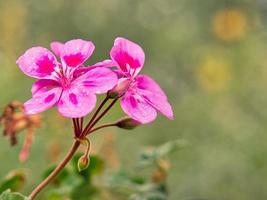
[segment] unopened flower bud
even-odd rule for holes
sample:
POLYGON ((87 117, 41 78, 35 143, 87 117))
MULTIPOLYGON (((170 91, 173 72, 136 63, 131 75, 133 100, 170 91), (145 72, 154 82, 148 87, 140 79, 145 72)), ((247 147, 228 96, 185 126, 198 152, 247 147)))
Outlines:
POLYGON ((78 161, 78 165, 77 163, 78 167, 78 171, 80 172, 84 170, 88 167, 90 162, 90 158, 84 155, 80 157, 78 161))
POLYGON ((133 129, 139 125, 140 125, 140 122, 137 121, 131 118, 127 117, 125 118, 124 118, 118 121, 116 125, 117 125, 117 127, 130 130, 133 129))
POLYGON ((118 84, 112 89, 108 92, 108 97, 113 99, 118 98, 124 95, 124 94, 128 88, 130 84, 131 81, 129 79, 125 78, 121 78, 120 80, 119 78, 118 84))

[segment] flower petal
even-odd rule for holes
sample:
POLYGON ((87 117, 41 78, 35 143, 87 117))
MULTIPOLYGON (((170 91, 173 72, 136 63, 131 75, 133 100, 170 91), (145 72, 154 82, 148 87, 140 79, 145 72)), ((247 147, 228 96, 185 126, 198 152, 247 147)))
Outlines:
POLYGON ((33 47, 29 49, 23 54, 23 55, 19 57, 16 63, 17 63, 22 71, 27 75, 36 78, 49 78, 49 77, 54 70, 57 64, 56 58, 55 57, 50 51, 45 48, 41 47, 33 47))
POLYGON ((77 118, 82 117, 86 115, 90 112, 92 111, 95 106, 96 102, 96 96, 87 92, 82 90, 75 86, 75 87, 64 90, 60 99, 57 105, 59 111, 63 116, 71 118, 77 118))
POLYGON ((136 95, 130 91, 128 91, 123 97, 121 101, 121 106, 124 112, 130 117, 138 121, 143 124, 145 124, 151 122, 156 119, 157 114, 156 110, 149 104, 143 99, 139 96, 136 95))
POLYGON ((138 45, 133 42, 128 40, 120 37, 115 39, 114 45, 111 50, 110 55, 112 59, 112 60, 116 61, 119 66, 120 69, 125 73, 129 73, 132 75, 136 75, 140 71, 144 64, 145 59, 145 55, 143 49, 138 45))
POLYGON ((34 96, 39 95, 39 94, 50 90, 56 87, 60 87, 60 84, 57 82, 53 80, 47 79, 39 79, 41 80, 37 80, 32 86, 31 93, 32 91, 32 96, 34 96))
POLYGON ((111 70, 107 68, 101 68, 97 67, 97 68, 92 69, 87 72, 76 79, 73 83, 74 85, 78 85, 76 86, 84 89, 83 90, 87 91, 87 90, 93 93, 102 94, 100 93, 105 93, 109 90, 113 88, 117 83, 118 79, 116 74, 111 70))
POLYGON ((170 104, 167 99, 166 95, 165 94, 158 84, 152 79, 149 77, 145 75, 140 75, 136 77, 137 86, 136 86, 138 89, 138 94, 142 95, 143 97, 146 101, 148 103, 152 106, 157 110, 170 119, 174 119, 172 108, 170 104))
POLYGON ((29 114, 34 114, 42 112, 48 109, 56 104, 60 97, 62 90, 62 89, 58 87, 47 91, 40 92, 34 96, 31 99, 24 103, 24 108, 26 113, 29 114))
POLYGON ((103 61, 102 61, 95 64, 89 67, 113 67, 117 66, 117 63, 112 60, 108 59, 103 61))
POLYGON ((62 62, 71 67, 76 67, 83 64, 92 54, 95 48, 94 44, 90 41, 87 41, 79 39, 73 39, 75 40, 71 40, 65 43, 62 51, 61 52, 61 56, 62 62))
POLYGON ((111 60, 104 60, 104 61, 96 63, 96 64, 90 66, 84 67, 80 67, 76 69, 74 73, 74 77, 76 77, 80 76, 93 69, 99 67, 107 67, 109 68, 117 66, 117 63, 111 60))
POLYGON ((54 43, 53 41, 50 45, 52 51, 54 52, 56 56, 60 57, 62 50, 63 50, 64 44, 56 41, 54 43))

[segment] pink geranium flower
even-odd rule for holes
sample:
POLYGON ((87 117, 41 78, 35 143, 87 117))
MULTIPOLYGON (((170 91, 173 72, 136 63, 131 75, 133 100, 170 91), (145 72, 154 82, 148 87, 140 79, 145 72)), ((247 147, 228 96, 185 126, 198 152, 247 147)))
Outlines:
POLYGON ((121 106, 124 112, 132 118, 144 124, 152 121, 157 117, 157 110, 170 119, 173 119, 173 112, 165 94, 158 84, 152 79, 146 75, 138 75, 144 64, 145 59, 145 55, 143 49, 138 45, 126 39, 122 38, 117 38, 110 52, 111 60, 106 60, 101 63, 98 63, 98 66, 117 66, 118 70, 117 72, 120 76, 117 86, 110 91, 110 93, 119 93, 123 96, 121 102, 121 106))
POLYGON ((56 55, 60 58, 61 62, 58 62, 55 56, 48 49, 41 47, 33 47, 26 51, 17 61, 17 63, 22 71, 28 76, 39 79, 32 85, 32 98, 24 104, 24 108, 27 114, 35 114, 46 110, 53 106, 57 106, 59 112, 65 117, 76 118, 85 116, 95 107, 96 101, 96 94, 105 93, 116 85, 117 81, 117 75, 109 69, 96 67, 89 69, 84 73, 75 73, 82 68, 83 63, 91 56, 95 48, 92 42, 79 39, 75 39, 69 41, 64 44, 57 42, 51 43, 51 48, 56 55))

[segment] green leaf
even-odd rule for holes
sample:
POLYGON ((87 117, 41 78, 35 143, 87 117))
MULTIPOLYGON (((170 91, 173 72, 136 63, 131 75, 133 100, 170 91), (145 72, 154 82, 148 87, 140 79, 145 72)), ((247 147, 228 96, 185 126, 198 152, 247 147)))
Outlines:
POLYGON ((9 190, 7 190, 0 195, 0 200, 28 200, 30 199, 26 197, 19 193, 13 193, 9 190))
POLYGON ((12 191, 17 191, 21 189, 24 186, 25 182, 25 174, 21 171, 15 170, 17 171, 14 171, 10 172, 4 180, 0 182, 0 193, 1 193, 6 190, 9 189, 12 191))
MULTIPOLYGON (((70 174, 68 170, 65 167, 57 176, 53 182, 53 184, 59 185, 64 181, 67 179, 70 174)), ((56 167, 56 165, 55 165, 51 167, 50 167, 46 170, 45 171, 43 174, 44 179, 45 178, 51 174, 54 170, 56 167)))

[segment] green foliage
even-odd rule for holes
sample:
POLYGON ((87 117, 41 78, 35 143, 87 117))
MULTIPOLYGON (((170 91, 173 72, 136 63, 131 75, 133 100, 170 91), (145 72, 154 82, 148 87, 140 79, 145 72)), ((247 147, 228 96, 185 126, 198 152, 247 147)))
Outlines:
MULTIPOLYGON (((49 190, 45 195, 45 199, 54 200, 74 199, 87 200, 90 196, 90 200, 99 200, 97 199, 109 200, 110 198, 136 200, 166 200, 168 196, 166 181, 168 169, 160 164, 163 161, 167 162, 167 156, 174 151, 182 148, 186 142, 177 140, 168 142, 158 147, 152 147, 149 151, 145 150, 141 155, 134 168, 131 172, 122 168, 120 170, 112 171, 106 169, 105 160, 96 155, 90 155, 90 164, 87 168, 80 172, 77 168, 77 163, 82 154, 80 153, 76 154, 69 165, 65 168, 51 185, 49 190), (149 167, 153 167, 149 174, 143 173, 143 170, 139 171, 141 165, 143 169, 149 167), (154 179, 156 174, 158 178, 154 179), (144 166, 144 159, 146 164, 144 166)), ((44 172, 44 178, 56 167, 52 166, 44 172)))
POLYGON ((0 193, 1 193, 6 190, 9 189, 12 191, 17 191, 21 189, 24 186, 25 182, 25 175, 22 171, 16 170, 12 171, 11 171, 4 180, 0 181, 0 193))
POLYGON ((29 200, 29 199, 21 194, 20 194, 16 192, 17 193, 13 193, 9 190, 7 190, 3 192, 0 196, 0 200, 29 200))
POLYGON ((173 140, 175 141, 170 141, 158 147, 152 148, 149 149, 149 150, 142 152, 141 157, 140 155, 140 160, 138 164, 139 167, 144 167, 155 164, 158 160, 177 150, 184 148, 187 144, 187 142, 183 140, 173 140))

